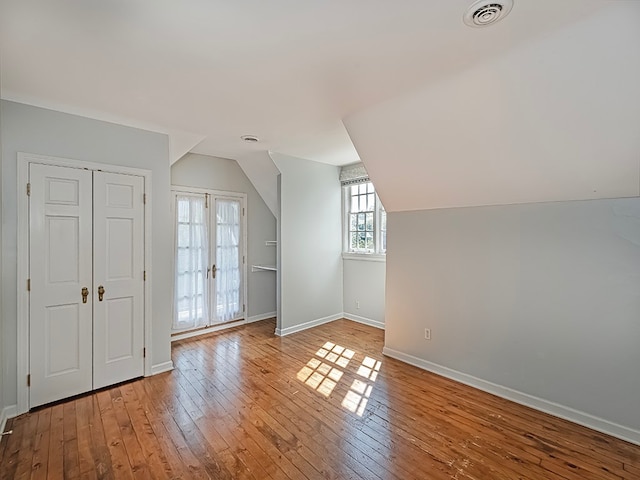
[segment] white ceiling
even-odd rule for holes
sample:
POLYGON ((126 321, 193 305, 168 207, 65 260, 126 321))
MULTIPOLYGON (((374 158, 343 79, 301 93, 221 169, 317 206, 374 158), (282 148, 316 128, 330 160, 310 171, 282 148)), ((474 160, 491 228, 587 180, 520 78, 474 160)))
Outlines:
POLYGON ((601 10, 617 0, 516 0, 511 15, 491 28, 471 29, 462 24, 462 14, 472 0, 324 0, 320 2, 287 0, 0 0, 0 58, 2 98, 169 133, 172 140, 173 159, 188 151, 230 158, 267 150, 338 165, 359 159, 341 120, 394 97, 432 85, 548 35, 601 10), (238 139, 244 134, 255 134, 263 141, 253 146, 238 139))

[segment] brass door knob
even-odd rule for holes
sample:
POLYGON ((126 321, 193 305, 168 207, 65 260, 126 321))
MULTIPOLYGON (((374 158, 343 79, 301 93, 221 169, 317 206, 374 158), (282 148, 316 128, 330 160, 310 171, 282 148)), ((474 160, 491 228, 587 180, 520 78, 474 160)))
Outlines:
POLYGON ((101 284, 98 288, 98 297, 99 301, 103 301, 103 298, 105 291, 104 287, 101 284))
POLYGON ((87 287, 83 287, 81 291, 82 299, 82 303, 87 303, 87 300, 89 292, 87 287))

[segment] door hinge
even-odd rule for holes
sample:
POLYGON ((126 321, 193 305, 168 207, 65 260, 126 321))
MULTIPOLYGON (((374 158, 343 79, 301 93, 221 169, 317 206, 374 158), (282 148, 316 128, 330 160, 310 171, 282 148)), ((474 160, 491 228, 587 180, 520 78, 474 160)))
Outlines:
POLYGON ((245 209, 243 206, 242 213, 243 217, 245 214, 245 209))
POLYGON ((27 386, 30 387, 31 383, 31 376, 29 373, 27 376, 27 386))
POLYGON ((26 190, 27 196, 30 196, 31 192, 31 184, 29 183, 27 183, 26 190))
POLYGON ((31 289, 31 283, 30 279, 27 279, 27 291, 30 291, 31 289))
POLYGON ((245 257, 243 254, 243 264, 245 264, 245 257))
POLYGON ((208 208, 208 199, 209 195, 207 194, 205 194, 205 208, 208 208))
POLYGON ((147 270, 143 271, 143 281, 146 281, 147 277, 146 275, 146 271, 147 270))
POLYGON ((243 303, 243 312, 245 312, 245 306, 243 303))
POLYGON ((146 358, 146 347, 143 347, 143 358, 146 358))
POLYGON ((145 192, 143 195, 143 204, 146 204, 147 202, 147 195, 145 192))

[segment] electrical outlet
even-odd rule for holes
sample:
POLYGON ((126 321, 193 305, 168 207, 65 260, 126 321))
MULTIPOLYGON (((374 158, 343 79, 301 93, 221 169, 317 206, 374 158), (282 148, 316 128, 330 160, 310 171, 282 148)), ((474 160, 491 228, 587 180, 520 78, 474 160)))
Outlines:
POLYGON ((360 304, 359 300, 356 300, 356 309, 360 309, 360 304))
POLYGON ((431 330, 429 328, 425 328, 424 331, 424 338, 427 340, 431 340, 431 330))

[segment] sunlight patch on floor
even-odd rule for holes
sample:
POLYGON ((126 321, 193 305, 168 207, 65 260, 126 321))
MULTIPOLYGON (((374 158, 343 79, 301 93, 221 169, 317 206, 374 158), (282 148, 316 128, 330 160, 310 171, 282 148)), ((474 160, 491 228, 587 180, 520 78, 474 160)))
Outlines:
POLYGON ((381 366, 381 361, 377 361, 373 358, 366 356, 362 363, 358 369, 357 374, 374 382, 376 379, 381 366))
POLYGON ((342 371, 313 357, 297 374, 297 379, 314 389, 320 393, 327 397, 331 394, 337 383, 342 377, 343 373, 342 371))
MULTIPOLYGON (((326 342, 315 354, 317 358, 312 358, 297 374, 297 379, 324 396, 329 397, 343 377, 344 372, 337 367, 345 369, 354 358, 357 352, 331 342, 326 342)), ((363 379, 354 379, 350 386, 348 391, 341 403, 343 407, 359 416, 363 415, 381 367, 382 362, 366 355, 356 370, 356 374, 363 379)))
POLYGON ((373 386, 357 379, 355 379, 352 384, 349 391, 346 395, 342 402, 342 406, 352 412, 357 414, 358 416, 362 416, 365 410, 367 403, 372 391, 373 386))

